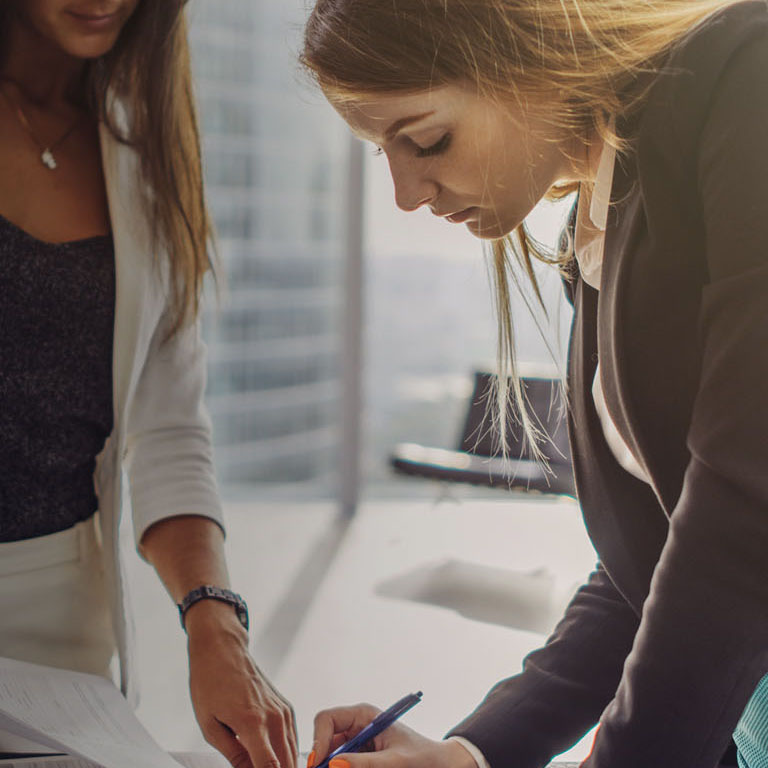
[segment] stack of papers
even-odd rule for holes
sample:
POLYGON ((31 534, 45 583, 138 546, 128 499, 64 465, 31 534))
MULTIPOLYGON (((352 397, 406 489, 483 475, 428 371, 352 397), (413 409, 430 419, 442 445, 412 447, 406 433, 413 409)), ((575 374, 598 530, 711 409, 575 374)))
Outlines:
POLYGON ((137 719, 132 709, 112 682, 98 676, 26 663, 0 657, 0 763, 5 768, 93 768, 98 765, 104 768, 179 768, 179 764, 192 768, 228 768, 229 764, 219 753, 176 753, 172 755, 163 751, 137 719))
MULTIPOLYGON (((96 763, 67 756, 51 756, 42 757, 16 757, 9 759, 0 758, 0 765, 4 768, 98 768, 96 763)), ((221 756, 216 753, 171 753, 176 767, 180 764, 189 768, 230 768, 229 763, 221 756)))

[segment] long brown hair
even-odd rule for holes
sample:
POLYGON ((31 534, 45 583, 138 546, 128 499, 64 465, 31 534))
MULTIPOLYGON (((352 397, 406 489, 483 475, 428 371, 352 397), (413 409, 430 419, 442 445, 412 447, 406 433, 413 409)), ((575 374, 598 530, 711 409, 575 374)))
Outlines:
MULTIPOLYGON (((331 101, 354 101, 376 93, 417 92, 447 84, 470 84, 478 94, 502 103, 524 105, 530 100, 547 100, 549 124, 587 145, 589 136, 596 134, 621 151, 628 148, 630 137, 616 135, 614 121, 630 117, 641 107, 656 72, 671 48, 696 25, 714 12, 739 0, 426 0, 318 0, 306 25, 301 62, 331 101)), ((504 445, 507 404, 511 394, 521 425, 536 454, 537 426, 528 415, 515 364, 513 327, 510 306, 513 287, 530 284, 538 301, 542 303, 533 265, 534 258, 566 268, 572 257, 571 249, 550 254, 520 226, 512 235, 492 242, 491 265, 498 322, 498 351, 497 424, 504 445)), ((578 183, 552 188, 547 197, 561 198, 577 189, 578 183)))
MULTIPOLYGON (((201 155, 183 0, 140 0, 114 47, 101 58, 88 62, 85 71, 85 94, 89 108, 108 128, 118 140, 135 148, 149 193, 146 201, 155 242, 168 261, 172 312, 168 332, 169 337, 197 315, 204 276, 211 267, 212 229, 204 197, 201 155), (129 120, 122 120, 113 107, 116 102, 129 120)), ((13 2, 0 2, 0 57, 2 53, 4 33, 13 11, 13 2)))

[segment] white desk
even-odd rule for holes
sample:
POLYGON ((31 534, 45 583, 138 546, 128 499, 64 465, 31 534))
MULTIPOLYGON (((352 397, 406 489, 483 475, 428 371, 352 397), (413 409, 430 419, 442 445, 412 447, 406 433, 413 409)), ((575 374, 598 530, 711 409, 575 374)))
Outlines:
MULTIPOLYGON (((303 749, 309 747, 314 713, 325 707, 368 700, 384 708, 406 693, 423 689, 424 701, 407 715, 404 722, 436 739, 472 709, 496 680, 519 671, 524 654, 540 645, 545 636, 542 620, 552 625, 573 590, 594 567, 596 557, 588 541, 576 505, 568 500, 533 500, 500 493, 499 500, 431 503, 392 500, 364 504, 322 585, 275 681, 295 706, 303 749), (499 605, 519 615, 522 624, 538 624, 539 632, 496 625, 464 617, 455 610, 393 594, 451 603, 480 605, 487 615, 499 615, 499 605), (492 594, 484 607, 476 593, 485 583, 492 594), (503 577, 509 577, 510 589, 504 595, 503 577), (546 606, 537 612, 533 606, 538 601, 546 606)), ((588 739, 567 754, 575 760, 588 752, 588 739)))

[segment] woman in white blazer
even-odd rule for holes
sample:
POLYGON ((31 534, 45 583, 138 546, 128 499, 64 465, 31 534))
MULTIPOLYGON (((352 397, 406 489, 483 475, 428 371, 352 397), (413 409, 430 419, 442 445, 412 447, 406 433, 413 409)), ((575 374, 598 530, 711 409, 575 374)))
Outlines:
POLYGON ((204 406, 205 348, 199 337, 198 298, 209 261, 210 226, 205 207, 182 0, 4 0, 0 5, 0 323, 0 463, 0 656, 108 675, 116 651, 123 693, 135 701, 130 621, 119 556, 118 540, 124 469, 129 483, 137 548, 158 573, 180 611, 188 637, 191 697, 204 736, 236 766, 295 766, 297 750, 292 709, 261 674, 248 653, 247 609, 230 587, 223 549, 223 520, 211 461, 210 424, 204 406))

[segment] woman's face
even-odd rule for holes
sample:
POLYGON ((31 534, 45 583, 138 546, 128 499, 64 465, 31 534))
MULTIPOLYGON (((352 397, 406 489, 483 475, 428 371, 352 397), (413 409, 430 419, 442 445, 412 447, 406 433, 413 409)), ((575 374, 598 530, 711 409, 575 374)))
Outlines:
MULTIPOLYGON (((140 0, 15 0, 14 7, 19 19, 38 36, 67 54, 82 59, 96 58, 105 54, 114 46, 124 25, 140 0)), ((151 0, 155 2, 169 2, 169 0, 151 0)))
POLYGON ((334 106, 358 136, 374 143, 386 155, 394 181, 396 205, 409 212, 425 204, 437 215, 455 223, 465 223, 470 232, 479 238, 498 238, 514 230, 555 182, 574 179, 579 175, 574 160, 576 143, 546 123, 545 110, 503 105, 459 85, 449 85, 422 92, 377 94, 349 103, 335 102, 334 106))

